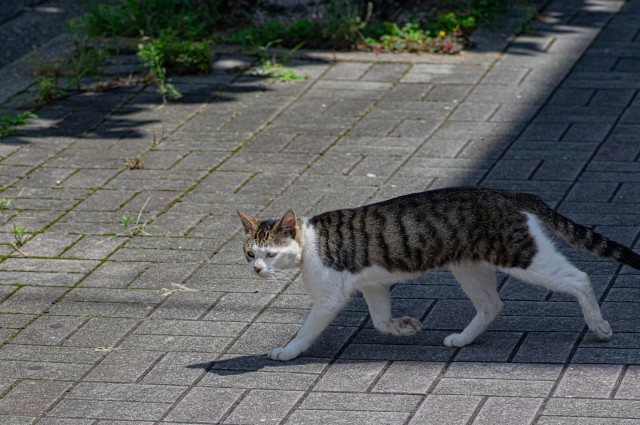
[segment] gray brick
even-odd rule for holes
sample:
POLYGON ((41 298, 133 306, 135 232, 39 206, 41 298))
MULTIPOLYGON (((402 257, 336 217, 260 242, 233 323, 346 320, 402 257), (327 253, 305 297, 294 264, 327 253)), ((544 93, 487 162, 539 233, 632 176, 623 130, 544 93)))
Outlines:
POLYGON ((618 365, 569 365, 565 371, 559 384, 552 395, 556 397, 601 398, 605 399, 609 398, 615 386, 622 371, 622 366, 618 365))
POLYGON ((300 406, 300 409, 307 410, 329 410, 360 411, 403 412, 411 413, 421 399, 421 396, 410 395, 374 394, 348 393, 329 393, 311 392, 304 400, 300 406))
POLYGON ((205 368, 210 366, 211 353, 169 352, 143 377, 142 383, 146 384, 167 385, 191 385, 205 372, 205 368))
POLYGON ((485 71, 484 67, 474 66, 457 66, 446 64, 416 64, 405 74, 401 80, 404 83, 433 83, 456 84, 475 84, 480 78, 485 71))
POLYGON ((19 360, 39 362, 43 362, 47 361, 61 363, 75 363, 92 364, 96 363, 102 358, 103 354, 94 349, 86 348, 61 347, 49 346, 17 345, 18 344, 6 344, 0 350, 0 359, 9 360, 19 360))
POLYGON ((41 381, 25 380, 22 381, 0 400, 0 414, 5 415, 15 415, 36 416, 41 414, 55 402, 71 385, 69 382, 41 381))
POLYGON ((515 362, 553 363, 564 363, 567 359, 579 335, 575 333, 559 332, 529 332, 513 360, 515 362), (553 345, 553 350, 548 349, 553 345))
POLYGON ((215 423, 220 421, 224 415, 234 404, 244 391, 236 389, 210 388, 193 388, 170 413, 165 420, 177 422, 194 422, 215 423))
POLYGON ((91 367, 90 365, 80 364, 69 364, 48 362, 49 361, 0 361, 0 378, 11 378, 41 380, 76 380, 81 378, 91 367))
POLYGON ((422 137, 426 138, 434 132, 441 122, 433 120, 408 120, 408 119, 401 122, 390 134, 391 136, 398 137, 404 137, 413 138, 422 137))
POLYGON ((495 397, 489 397, 477 415, 473 423, 479 425, 483 424, 498 425, 516 425, 520 424, 525 425, 532 423, 538 410, 543 403, 543 399, 539 398, 495 397))
POLYGON ((638 422, 634 419, 606 418, 593 418, 569 416, 541 416, 536 423, 540 425, 630 425, 638 422))
POLYGON ((500 379, 482 379, 460 378, 453 379, 445 377, 441 379, 434 390, 433 394, 466 395, 502 396, 537 397, 545 397, 549 395, 554 383, 553 381, 530 380, 500 379))
POLYGON ((390 393, 426 394, 430 387, 440 374, 443 368, 443 364, 439 363, 407 362, 401 361, 391 362, 389 367, 379 379, 373 388, 373 392, 390 393), (412 379, 417 376, 421 379, 412 379))
POLYGON ((359 80, 372 65, 365 63, 343 62, 338 62, 333 65, 327 72, 324 76, 324 78, 336 80, 359 80))
POLYGON ((488 331, 477 338, 472 345, 467 346, 460 350, 455 357, 455 361, 463 361, 467 362, 471 361, 488 362, 507 361, 518 343, 522 335, 520 332, 496 332, 488 331))
POLYGON ((409 425, 436 425, 445 423, 453 425, 460 425, 467 424, 482 399, 481 397, 475 396, 443 395, 437 395, 429 394, 410 422, 409 425))
POLYGON ((289 391, 251 390, 241 402, 235 408, 232 413, 223 423, 230 424, 244 424, 249 425, 257 423, 266 424, 278 424, 285 417, 288 412, 304 394, 302 391, 289 391))
POLYGON ((46 315, 40 317, 33 322, 11 341, 15 343, 41 345, 57 345, 82 325, 85 320, 85 318, 65 316, 52 316, 46 315))
POLYGON ((547 403, 541 414, 546 415, 561 416, 568 415, 572 415, 572 412, 579 412, 583 415, 589 417, 612 418, 627 418, 640 419, 640 401, 634 400, 610 400, 588 399, 552 398, 547 403))
POLYGON ((113 318, 92 318, 70 338, 64 342, 64 346, 93 347, 106 347, 115 346, 118 341, 138 323, 136 319, 113 318))
POLYGON ((160 353, 148 351, 122 350, 117 350, 112 352, 97 366, 92 371, 84 380, 90 381, 113 382, 127 383, 134 382, 146 372, 157 360, 160 356, 160 353))
POLYGON ((497 163, 495 167, 491 171, 488 178, 493 179, 518 179, 527 180, 541 163, 537 160, 508 160, 504 159, 497 163))
POLYGON ((191 292, 177 291, 171 295, 168 299, 155 310, 153 314, 153 318, 196 319, 203 315, 221 296, 222 294, 218 292, 209 293, 205 292, 191 292))
POLYGON ((174 336, 160 335, 139 335, 135 334, 127 337, 121 344, 123 348, 132 349, 166 351, 191 351, 214 352, 222 352, 233 338, 192 336, 184 336, 178 335, 174 336))
POLYGON ((273 298, 273 294, 226 294, 205 317, 205 320, 240 321, 240 322, 252 320, 273 298))
POLYGON ((164 385, 165 386, 153 385, 106 383, 82 382, 77 385, 66 395, 66 399, 117 401, 135 401, 155 403, 174 403, 187 388, 187 387, 164 385))
POLYGON ((311 388, 317 378, 317 374, 301 373, 292 373, 253 371, 240 374, 231 374, 215 371, 206 375, 199 383, 199 385, 220 388, 235 388, 258 389, 281 390, 291 390, 306 391, 311 388))
POLYGON ((154 421, 159 420, 162 416, 172 405, 168 403, 142 402, 121 401, 83 400, 64 399, 57 404, 47 415, 54 417, 76 417, 136 421, 143 420, 154 421))
POLYGON ((65 292, 66 288, 42 287, 43 288, 25 286, 21 288, 7 299, 0 306, 0 312, 17 313, 30 313, 39 314, 45 310, 60 296, 65 292))
POLYGON ((386 362, 380 361, 374 361, 364 362, 356 361, 340 360, 332 364, 314 388, 315 391, 343 391, 362 392, 366 391, 380 373, 384 369, 386 362))
POLYGON ((552 180, 556 181, 561 180, 575 180, 584 166, 584 161, 562 160, 545 160, 532 177, 537 180, 552 180))
POLYGON ((334 424, 365 425, 375 423, 382 423, 391 425, 398 424, 404 424, 410 414, 398 412, 368 412, 338 411, 324 410, 320 411, 314 410, 296 410, 289 418, 285 424, 290 425, 310 425, 331 423, 334 424))
MULTIPOLYGON (((615 399, 638 399, 640 394, 640 368, 637 366, 629 366, 624 372, 620 384, 615 393, 615 399)), ((602 367, 606 370, 611 369, 615 370, 616 366, 610 366, 606 365, 602 367)))

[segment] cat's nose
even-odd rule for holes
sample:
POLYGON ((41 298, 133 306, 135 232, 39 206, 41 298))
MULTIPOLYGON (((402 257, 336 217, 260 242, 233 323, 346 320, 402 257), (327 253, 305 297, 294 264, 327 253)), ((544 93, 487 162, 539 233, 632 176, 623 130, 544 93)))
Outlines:
POLYGON ((259 274, 262 269, 261 267, 253 265, 255 266, 253 268, 256 273, 259 274))

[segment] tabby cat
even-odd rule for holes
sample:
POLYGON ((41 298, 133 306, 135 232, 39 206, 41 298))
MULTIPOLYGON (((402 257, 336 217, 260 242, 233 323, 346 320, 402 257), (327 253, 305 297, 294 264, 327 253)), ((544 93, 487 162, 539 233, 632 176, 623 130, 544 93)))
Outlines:
POLYGON ((268 356, 275 360, 289 360, 298 356, 311 345, 336 316, 355 290, 361 291, 367 303, 373 324, 379 331, 394 335, 413 335, 421 329, 421 322, 413 317, 392 318, 389 288, 393 283, 415 277, 427 271, 447 265, 477 310, 477 314, 462 332, 449 335, 443 340, 446 346, 461 347, 471 343, 489 326, 502 310, 503 304, 497 292, 494 272, 501 270, 519 279, 576 296, 588 326, 601 340, 609 340, 612 336, 611 326, 603 319, 588 276, 574 266, 556 249, 549 235, 557 235, 577 247, 640 269, 640 256, 630 249, 570 220, 554 211, 535 195, 480 188, 450 188, 412 194, 356 208, 331 211, 309 218, 297 218, 293 211, 288 211, 278 220, 258 220, 239 212, 246 236, 244 252, 252 273, 263 278, 273 276, 285 269, 300 268, 313 305, 309 315, 295 337, 286 346, 273 349, 268 356))

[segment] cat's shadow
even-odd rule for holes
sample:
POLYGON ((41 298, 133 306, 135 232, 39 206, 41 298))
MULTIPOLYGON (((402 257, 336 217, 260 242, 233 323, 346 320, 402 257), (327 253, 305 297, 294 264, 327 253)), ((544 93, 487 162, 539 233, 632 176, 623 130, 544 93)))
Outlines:
POLYGON ((263 369, 270 370, 281 367, 296 368, 306 369, 313 364, 326 364, 328 359, 324 358, 300 357, 294 360, 284 362, 271 360, 264 354, 260 355, 246 355, 215 361, 191 364, 186 366, 189 369, 203 369, 210 373, 222 376, 237 375, 259 371, 263 369))

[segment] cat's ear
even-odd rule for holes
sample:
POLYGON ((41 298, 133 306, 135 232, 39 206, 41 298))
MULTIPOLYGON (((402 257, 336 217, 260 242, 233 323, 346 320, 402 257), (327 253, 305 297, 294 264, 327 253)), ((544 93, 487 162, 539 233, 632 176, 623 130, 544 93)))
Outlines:
POLYGON ((236 211, 241 220, 246 234, 250 234, 251 232, 257 228, 257 220, 247 215, 240 212, 240 211, 236 211))
POLYGON ((296 216, 293 210, 288 210, 283 216, 277 223, 275 227, 276 231, 290 237, 294 238, 296 234, 296 216))

